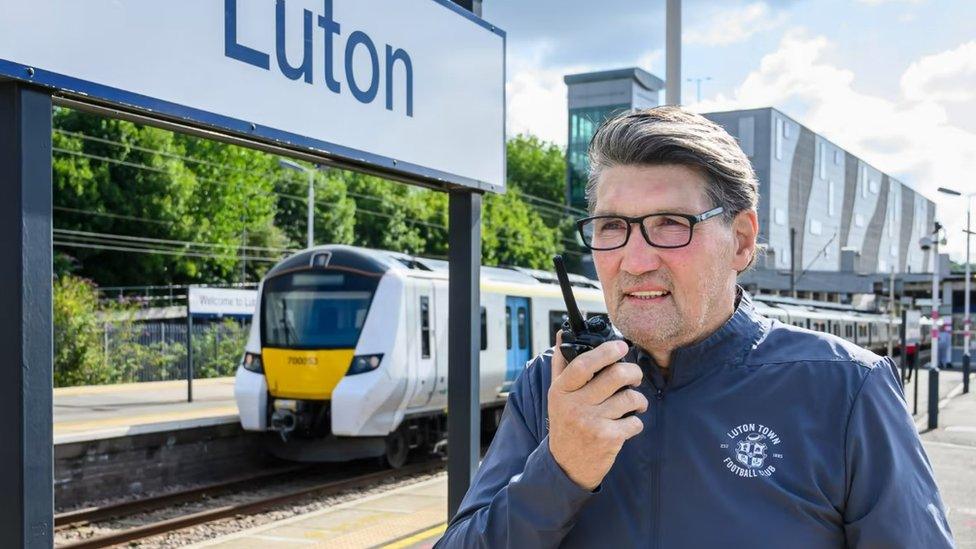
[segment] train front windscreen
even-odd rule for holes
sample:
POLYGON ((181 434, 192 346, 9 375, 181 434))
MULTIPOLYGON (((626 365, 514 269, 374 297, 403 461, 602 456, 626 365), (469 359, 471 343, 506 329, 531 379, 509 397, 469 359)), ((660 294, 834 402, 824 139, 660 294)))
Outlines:
POLYGON ((274 397, 316 400, 328 400, 335 386, 350 368, 357 343, 380 277, 343 271, 311 270, 284 274, 267 279, 262 296, 262 358, 270 392, 274 397))

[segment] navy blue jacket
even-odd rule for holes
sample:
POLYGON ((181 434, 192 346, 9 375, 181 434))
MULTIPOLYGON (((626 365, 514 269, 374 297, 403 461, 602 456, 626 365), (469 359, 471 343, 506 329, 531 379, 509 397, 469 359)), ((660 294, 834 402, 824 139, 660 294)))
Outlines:
POLYGON ((640 389, 649 399, 649 409, 639 416, 645 424, 643 432, 626 442, 602 484, 593 492, 582 489, 566 476, 549 451, 546 422, 551 350, 533 359, 514 384, 498 431, 460 509, 437 546, 442 547, 651 547, 655 548, 750 547, 829 548, 940 548, 954 545, 931 467, 888 360, 839 338, 786 325, 760 316, 744 292, 734 314, 721 328, 699 343, 673 352, 670 381, 665 382, 652 358, 635 347, 627 359, 644 367, 645 380, 640 389))

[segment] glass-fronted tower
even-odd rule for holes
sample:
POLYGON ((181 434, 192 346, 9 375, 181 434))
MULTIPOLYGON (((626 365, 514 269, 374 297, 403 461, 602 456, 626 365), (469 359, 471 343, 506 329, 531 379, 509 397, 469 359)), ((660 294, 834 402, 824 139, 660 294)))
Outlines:
POLYGON ((585 187, 588 171, 587 149, 594 132, 606 118, 625 110, 648 108, 659 105, 659 92, 665 86, 662 80, 639 68, 628 68, 614 70, 568 75, 563 77, 568 89, 568 110, 569 122, 567 154, 567 203, 573 208, 586 209, 585 187))

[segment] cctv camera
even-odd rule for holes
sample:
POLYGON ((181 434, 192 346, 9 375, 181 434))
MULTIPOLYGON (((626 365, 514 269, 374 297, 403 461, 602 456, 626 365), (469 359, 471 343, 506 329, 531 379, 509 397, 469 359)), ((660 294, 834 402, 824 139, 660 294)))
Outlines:
POLYGON ((923 251, 927 251, 933 246, 933 241, 931 237, 927 236, 921 238, 919 242, 920 247, 923 251))

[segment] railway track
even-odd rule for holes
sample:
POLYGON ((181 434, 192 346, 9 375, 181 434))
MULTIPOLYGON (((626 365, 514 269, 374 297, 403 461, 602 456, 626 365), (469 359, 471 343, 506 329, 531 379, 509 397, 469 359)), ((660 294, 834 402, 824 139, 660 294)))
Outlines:
MULTIPOLYGON (((344 479, 326 481, 237 504, 221 505, 202 511, 147 523, 142 525, 60 545, 60 549, 100 548, 135 541, 234 516, 252 514, 271 509, 277 506, 294 502, 310 496, 329 496, 343 491, 366 486, 390 478, 435 472, 444 468, 444 461, 432 460, 407 466, 400 469, 371 472, 344 479)), ((200 498, 217 491, 225 491, 244 486, 255 479, 241 479, 232 481, 142 500, 58 515, 55 519, 56 528, 64 528, 81 523, 91 523, 110 518, 128 517, 152 509, 200 498)), ((265 479, 290 473, 287 471, 276 471, 260 477, 265 479)))
POLYGON ((138 513, 157 509, 170 505, 197 500, 231 490, 242 488, 252 483, 271 480, 308 470, 310 466, 294 466, 266 471, 193 488, 134 500, 94 507, 89 507, 56 514, 54 518, 55 531, 132 515, 138 513))

